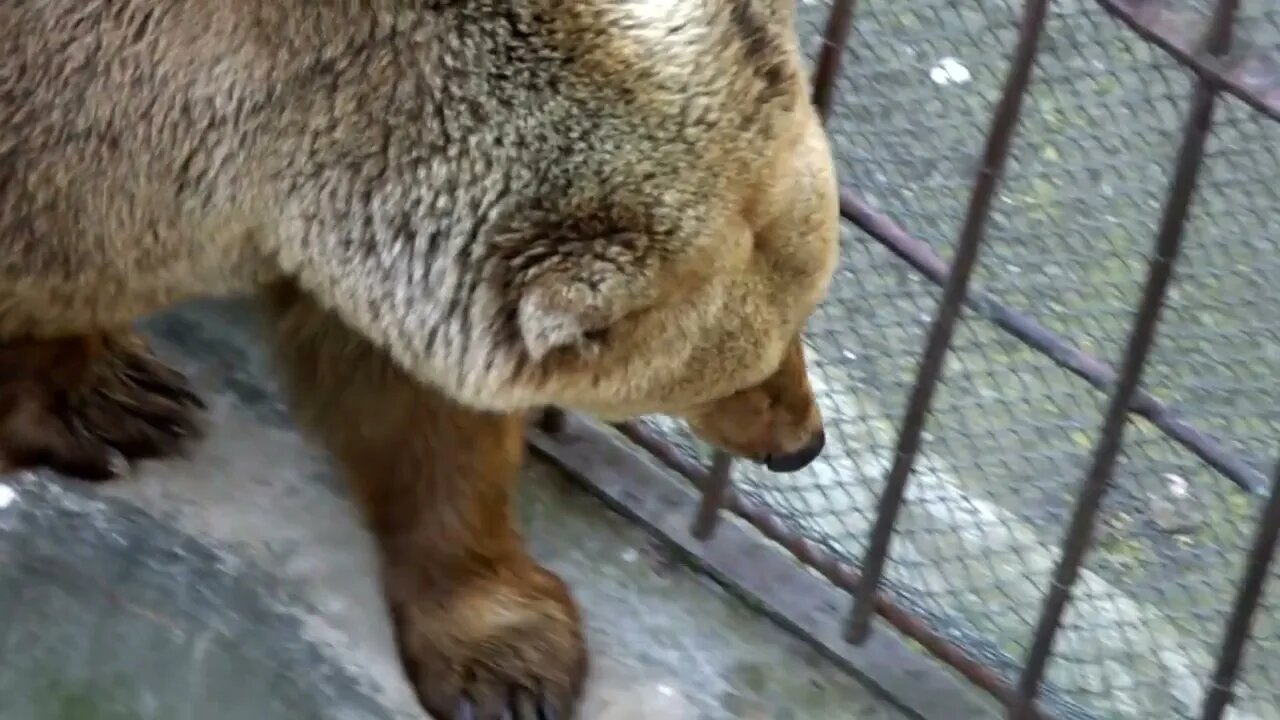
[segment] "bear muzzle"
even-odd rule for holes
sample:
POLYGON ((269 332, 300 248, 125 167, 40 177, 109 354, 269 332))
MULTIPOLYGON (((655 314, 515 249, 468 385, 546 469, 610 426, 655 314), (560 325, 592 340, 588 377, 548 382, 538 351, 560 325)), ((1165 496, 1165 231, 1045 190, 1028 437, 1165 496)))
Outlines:
POLYGON ((789 473, 798 471, 810 465, 821 453, 825 446, 825 432, 820 428, 803 447, 797 450, 790 452, 766 455, 763 463, 770 471, 780 473, 789 473))

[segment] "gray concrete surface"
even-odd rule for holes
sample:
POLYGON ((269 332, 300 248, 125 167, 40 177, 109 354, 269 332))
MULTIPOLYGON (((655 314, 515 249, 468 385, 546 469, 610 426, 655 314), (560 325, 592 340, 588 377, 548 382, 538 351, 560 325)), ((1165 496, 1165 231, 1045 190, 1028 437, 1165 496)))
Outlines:
MULTIPOLYGON (((161 353, 191 375, 210 404, 210 435, 186 459, 139 464, 133 477, 113 484, 90 486, 26 472, 0 481, 0 719, 19 720, 245 720, 420 717, 397 664, 374 576, 372 548, 323 453, 297 435, 278 400, 243 305, 208 301, 153 321, 161 353)), ((536 554, 573 584, 585 610, 596 669, 582 717, 603 720, 681 720, 742 718, 752 720, 874 720, 907 716, 691 570, 672 562, 643 532, 619 519, 544 463, 532 462, 523 491, 521 515, 536 554)))

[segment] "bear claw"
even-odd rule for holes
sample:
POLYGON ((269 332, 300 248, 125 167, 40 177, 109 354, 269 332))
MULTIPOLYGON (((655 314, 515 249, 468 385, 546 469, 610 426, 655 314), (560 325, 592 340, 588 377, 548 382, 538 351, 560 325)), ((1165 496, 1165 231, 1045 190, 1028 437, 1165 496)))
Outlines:
POLYGON ((144 341, 130 334, 57 340, 0 347, 0 365, 6 372, 0 387, 0 471, 44 466, 69 476, 92 481, 110 480, 126 472, 133 461, 176 455, 184 443, 201 435, 196 416, 206 405, 189 387, 186 378, 153 356, 144 341))
MULTIPOLYGON (((561 715, 554 709, 550 700, 537 698, 533 693, 521 689, 517 689, 512 692, 512 698, 504 709, 501 716, 498 720, 561 720, 561 715)), ((454 715, 455 720, 485 720, 478 709, 475 702, 465 696, 459 703, 454 715)))
POLYGON ((562 582, 550 572, 535 566, 475 585, 455 587, 452 597, 421 595, 414 601, 393 603, 393 613, 403 664, 427 711, 440 720, 568 720, 573 716, 586 672, 587 658, 578 611, 562 582))

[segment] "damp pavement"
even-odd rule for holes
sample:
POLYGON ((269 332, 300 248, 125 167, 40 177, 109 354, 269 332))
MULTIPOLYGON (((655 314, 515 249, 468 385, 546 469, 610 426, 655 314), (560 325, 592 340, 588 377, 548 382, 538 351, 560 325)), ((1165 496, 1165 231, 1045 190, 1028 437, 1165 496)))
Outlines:
MULTIPOLYGON (((158 317, 147 325, 161 355, 188 373, 209 404, 209 436, 183 459, 139 464, 129 479, 94 486, 29 472, 0 478, 0 719, 18 720, 326 720, 332 718, 423 719, 400 672, 377 587, 373 548, 324 453, 297 433, 279 399, 249 305, 235 301, 207 301, 158 317)), ((669 554, 656 540, 610 511, 553 467, 531 459, 519 509, 534 554, 569 580, 584 608, 595 667, 581 718, 604 720, 869 720, 913 717, 669 554)))

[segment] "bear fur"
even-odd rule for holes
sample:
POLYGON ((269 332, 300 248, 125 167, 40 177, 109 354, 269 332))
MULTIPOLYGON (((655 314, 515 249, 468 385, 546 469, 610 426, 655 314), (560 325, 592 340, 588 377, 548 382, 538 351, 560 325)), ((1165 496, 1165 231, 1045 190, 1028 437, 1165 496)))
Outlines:
POLYGON ((45 466, 86 480, 117 477, 132 460, 167 456, 198 435, 199 400, 181 376, 156 359, 132 328, 137 319, 193 297, 253 292, 262 296, 290 397, 303 424, 330 449, 350 481, 382 552, 386 593, 407 672, 426 708, 440 718, 570 717, 588 667, 578 611, 562 581, 528 557, 510 512, 528 409, 559 405, 612 421, 657 412, 682 418, 717 447, 786 471, 804 465, 821 449, 821 420, 807 380, 799 332, 830 283, 838 253, 837 194, 829 148, 808 96, 789 0, 11 0, 0 4, 0 469, 45 466))

